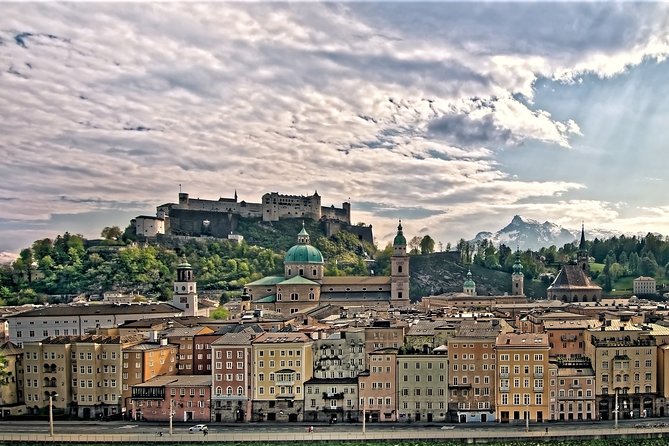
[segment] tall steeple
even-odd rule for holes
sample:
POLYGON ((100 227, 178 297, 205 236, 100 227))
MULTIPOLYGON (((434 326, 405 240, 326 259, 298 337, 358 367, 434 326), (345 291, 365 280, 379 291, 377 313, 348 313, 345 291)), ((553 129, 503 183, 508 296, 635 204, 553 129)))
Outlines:
POLYGON ((393 254, 391 257, 391 303, 394 305, 409 305, 409 258, 406 249, 407 242, 403 232, 401 220, 399 221, 397 233, 393 241, 393 254))
POLYGON ((577 263, 581 268, 582 270, 587 272, 589 268, 589 254, 587 250, 585 236, 584 228, 584 224, 582 223, 581 237, 580 238, 579 247, 577 257, 577 263))
POLYGON ((523 266, 521 262, 520 252, 518 247, 516 253, 516 258, 513 266, 512 281, 512 295, 524 296, 524 281, 523 266))

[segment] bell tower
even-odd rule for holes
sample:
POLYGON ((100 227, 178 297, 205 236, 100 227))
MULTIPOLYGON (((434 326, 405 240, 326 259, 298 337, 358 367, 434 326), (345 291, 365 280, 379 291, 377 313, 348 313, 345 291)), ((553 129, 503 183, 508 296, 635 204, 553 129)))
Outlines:
POLYGON ((513 266, 512 281, 512 288, 511 295, 524 296, 524 281, 523 266, 521 262, 519 249, 517 247, 515 262, 513 266))
POLYGON ((406 250, 407 243, 403 231, 402 225, 400 219, 397 232, 393 242, 393 254, 391 257, 391 305, 407 305, 410 303, 409 296, 409 257, 406 250))
POLYGON ((184 259, 177 267, 177 278, 174 283, 173 292, 173 305, 183 310, 184 316, 198 316, 198 303, 196 283, 191 265, 184 259))

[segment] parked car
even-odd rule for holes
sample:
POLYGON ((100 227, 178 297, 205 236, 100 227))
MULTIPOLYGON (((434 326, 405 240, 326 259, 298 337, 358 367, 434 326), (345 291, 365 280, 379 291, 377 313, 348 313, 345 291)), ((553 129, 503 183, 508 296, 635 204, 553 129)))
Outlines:
POLYGON ((204 424, 198 424, 189 428, 189 433, 193 433, 203 431, 207 431, 208 429, 208 427, 204 424))

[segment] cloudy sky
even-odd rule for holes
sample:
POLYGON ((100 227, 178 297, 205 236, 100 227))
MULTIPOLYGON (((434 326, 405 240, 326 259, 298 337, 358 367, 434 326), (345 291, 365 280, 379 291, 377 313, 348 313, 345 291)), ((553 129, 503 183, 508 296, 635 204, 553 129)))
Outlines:
POLYGON ((408 236, 428 234, 444 244, 502 228, 515 214, 576 228, 583 219, 587 226, 628 231, 654 231, 669 234, 668 156, 669 100, 669 5, 652 3, 137 3, 47 3, 3 3, 0 25, 0 251, 15 252, 37 239, 68 231, 96 237, 105 225, 126 226, 132 216, 155 213, 155 205, 176 201, 180 185, 194 197, 215 199, 238 192, 240 199, 257 203, 264 192, 322 195, 325 206, 351 200, 354 220, 373 224, 379 244, 384 245, 401 217, 408 236))

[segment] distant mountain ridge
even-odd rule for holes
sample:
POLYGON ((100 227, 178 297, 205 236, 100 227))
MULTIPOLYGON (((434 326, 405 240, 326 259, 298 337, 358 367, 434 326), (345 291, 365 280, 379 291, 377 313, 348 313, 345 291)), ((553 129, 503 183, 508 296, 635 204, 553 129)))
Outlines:
MULTIPOLYGON (((515 215, 508 225, 494 233, 490 232, 480 232, 469 242, 476 243, 487 239, 496 245, 503 244, 513 249, 517 246, 522 250, 528 249, 535 250, 553 245, 560 247, 565 244, 577 241, 580 236, 580 229, 568 229, 548 221, 543 222, 515 215)), ((605 239, 620 235, 621 232, 599 229, 585 229, 586 239, 591 240, 595 238, 605 239)))

